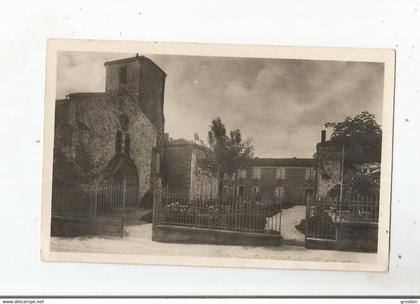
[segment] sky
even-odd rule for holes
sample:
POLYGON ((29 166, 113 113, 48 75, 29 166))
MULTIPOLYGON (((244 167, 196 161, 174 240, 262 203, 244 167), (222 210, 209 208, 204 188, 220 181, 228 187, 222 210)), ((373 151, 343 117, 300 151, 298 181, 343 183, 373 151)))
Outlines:
MULTIPOLYGON (((326 121, 341 121, 348 116, 353 116, 363 111, 368 111, 376 116, 377 123, 381 124, 382 112, 384 70, 383 63, 363 62, 250 58, 183 56, 142 54, 151 59, 167 73, 164 102, 165 130, 173 138, 193 139, 193 135, 197 132, 202 139, 206 141, 212 118, 220 117, 228 130, 240 129, 244 138, 251 137, 255 150, 255 157, 312 157, 315 151, 315 146, 320 140, 320 134, 326 121)), ((79 92, 105 92, 105 61, 135 56, 136 54, 79 52, 60 52, 58 58, 57 83, 56 99, 63 98, 68 94, 79 92)))

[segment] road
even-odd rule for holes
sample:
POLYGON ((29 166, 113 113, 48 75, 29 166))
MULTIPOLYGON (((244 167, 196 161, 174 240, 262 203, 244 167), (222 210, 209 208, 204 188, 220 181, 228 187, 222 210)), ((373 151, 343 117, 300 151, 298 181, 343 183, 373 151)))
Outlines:
POLYGON ((51 237, 51 251, 83 252, 96 253, 134 254, 143 255, 160 255, 175 256, 210 257, 239 258, 265 259, 286 260, 311 261, 348 262, 370 263, 374 263, 377 255, 373 253, 360 253, 325 250, 310 250, 302 247, 285 245, 279 246, 243 246, 221 245, 183 244, 163 243, 152 241, 152 223, 125 227, 129 235, 123 238, 115 237, 103 237, 97 236, 66 238, 60 237, 51 237))

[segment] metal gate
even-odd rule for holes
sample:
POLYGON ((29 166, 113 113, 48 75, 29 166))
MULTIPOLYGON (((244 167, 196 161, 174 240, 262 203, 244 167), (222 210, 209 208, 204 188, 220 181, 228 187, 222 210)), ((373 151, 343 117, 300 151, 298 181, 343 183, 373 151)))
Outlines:
POLYGON ((379 195, 373 195, 368 197, 364 196, 357 196, 352 199, 341 201, 330 201, 326 200, 312 201, 307 203, 305 226, 305 243, 306 247, 314 247, 314 242, 323 243, 329 243, 333 244, 340 239, 339 231, 339 227, 350 226, 355 227, 363 225, 377 225, 379 216, 379 195))
POLYGON ((306 210, 305 225, 305 245, 311 240, 317 240, 336 241, 336 235, 335 231, 334 224, 337 219, 337 202, 331 201, 316 201, 312 200, 307 202, 306 210))

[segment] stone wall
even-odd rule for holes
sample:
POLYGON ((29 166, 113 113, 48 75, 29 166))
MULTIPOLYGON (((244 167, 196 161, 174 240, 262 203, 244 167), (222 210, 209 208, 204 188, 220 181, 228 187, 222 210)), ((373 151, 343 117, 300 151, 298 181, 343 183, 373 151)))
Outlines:
POLYGON ((144 57, 141 62, 139 81, 139 106, 145 114, 159 130, 164 131, 164 117, 163 113, 164 101, 164 91, 166 74, 162 71, 150 60, 144 57))
POLYGON ((117 91, 121 89, 125 89, 137 102, 138 98, 139 87, 140 67, 140 62, 137 60, 133 60, 127 61, 118 62, 111 64, 106 64, 106 91, 108 92, 117 91), (127 81, 125 85, 121 85, 119 81, 120 75, 120 68, 125 66, 127 73, 127 81))
POLYGON ((342 152, 339 145, 335 145, 329 142, 319 143, 317 146, 318 162, 317 191, 319 199, 330 199, 335 200, 339 199, 339 196, 341 184, 342 157, 342 152))
POLYGON ((165 225, 153 225, 152 240, 155 241, 169 243, 207 244, 231 245, 254 246, 277 246, 281 245, 281 238, 280 234, 262 234, 233 231, 188 227, 165 225))
POLYGON ((193 145, 179 145, 171 146, 170 144, 165 146, 163 154, 165 170, 164 184, 168 186, 171 191, 180 192, 186 194, 191 198, 199 196, 202 197, 217 197, 218 191, 218 182, 217 178, 199 167, 198 163, 198 159, 200 156, 200 150, 193 145))
POLYGON ((190 193, 191 197, 197 196, 212 197, 217 197, 218 193, 218 180, 215 176, 199 167, 198 162, 198 158, 202 157, 200 151, 197 149, 192 149, 191 173, 191 191, 190 193))
POLYGON ((190 195, 188 194, 190 193, 191 177, 191 162, 192 152, 190 149, 175 147, 169 147, 165 146, 163 153, 163 166, 165 167, 164 171, 165 171, 163 180, 164 186, 168 186, 171 191, 175 191, 190 195))
POLYGON ((139 56, 106 63, 106 92, 112 92, 123 91, 130 95, 132 99, 153 124, 158 129, 163 132, 164 128, 164 116, 163 112, 164 102, 164 91, 166 74, 151 60, 143 56, 139 56), (125 68, 127 81, 124 83, 120 83, 120 74, 121 68, 125 68))
POLYGON ((153 172, 151 173, 153 148, 157 146, 158 131, 127 95, 100 93, 72 93, 69 100, 56 107, 57 116, 55 142, 55 149, 59 149, 65 157, 76 169, 76 175, 80 174, 80 180, 85 181, 93 185, 98 184, 105 178, 104 174, 110 161, 116 154, 116 138, 117 130, 129 134, 131 140, 130 157, 134 162, 138 171, 139 181, 139 200, 150 189, 153 172), (129 122, 128 132, 123 131, 121 127, 121 114, 127 115, 129 122), (72 107, 75 107, 75 113, 74 120, 68 119, 61 123, 59 119, 70 116, 72 107), (63 115, 66 110, 68 115, 63 115))

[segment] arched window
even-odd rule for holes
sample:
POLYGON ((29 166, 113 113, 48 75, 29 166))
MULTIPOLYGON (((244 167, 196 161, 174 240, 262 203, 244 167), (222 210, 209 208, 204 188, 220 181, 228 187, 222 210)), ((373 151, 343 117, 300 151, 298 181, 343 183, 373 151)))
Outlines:
POLYGON ((128 131, 129 127, 129 120, 128 115, 124 113, 125 114, 120 115, 120 125, 122 130, 126 132, 128 131))
POLYGON ((125 134, 124 149, 124 153, 128 155, 130 155, 130 149, 131 143, 130 136, 129 134, 125 134))
POLYGON ((117 154, 122 152, 122 133, 121 131, 117 131, 116 135, 115 150, 115 151, 117 154))

